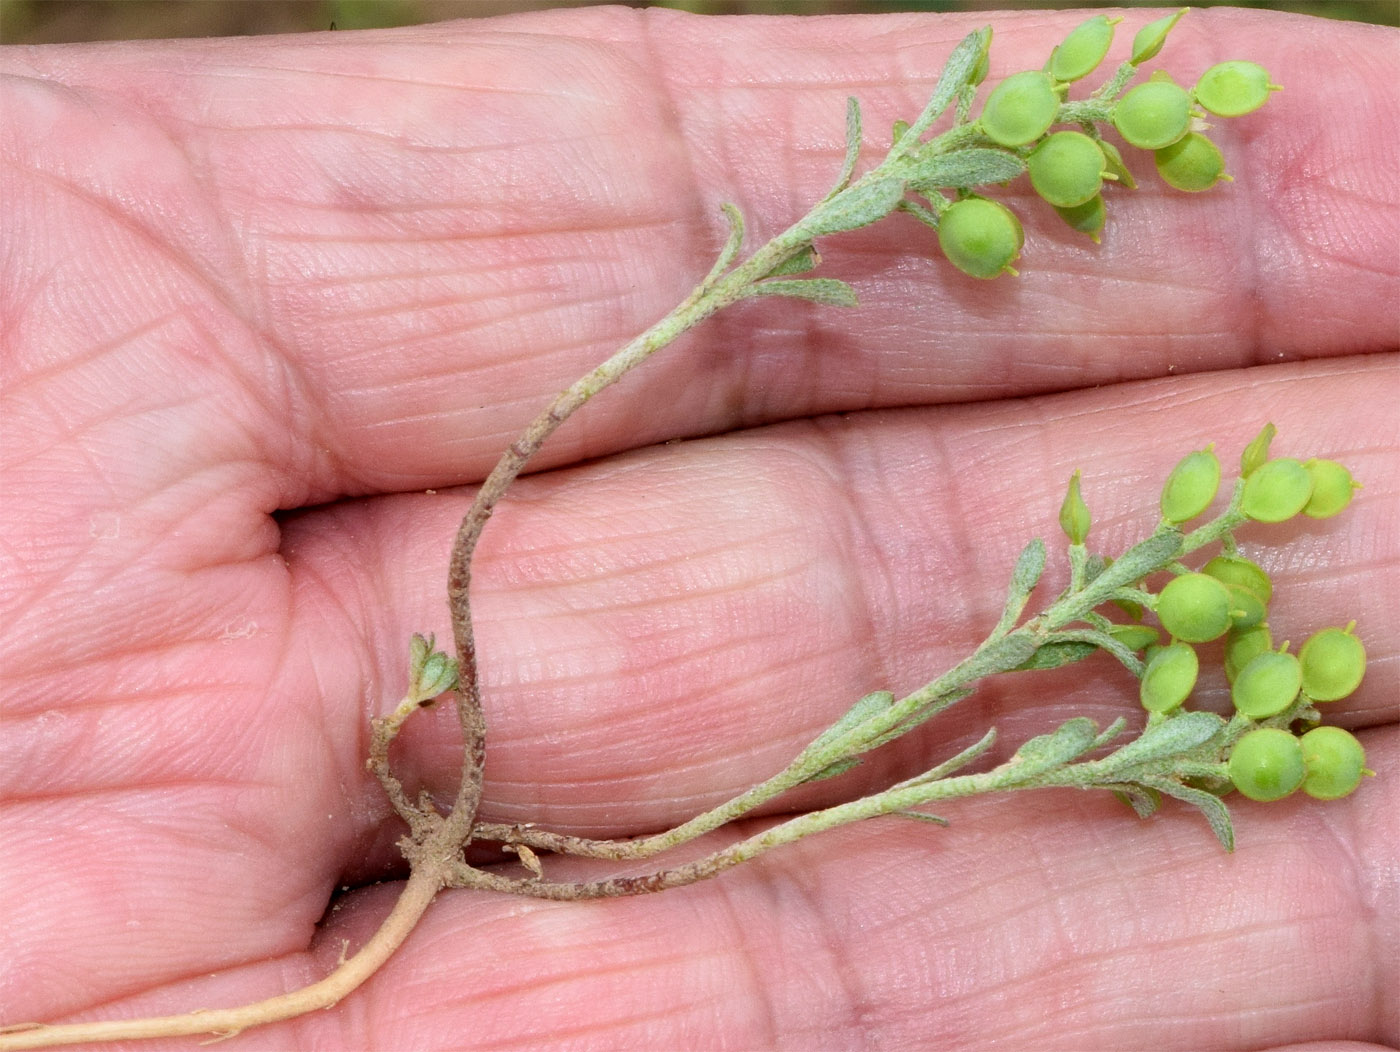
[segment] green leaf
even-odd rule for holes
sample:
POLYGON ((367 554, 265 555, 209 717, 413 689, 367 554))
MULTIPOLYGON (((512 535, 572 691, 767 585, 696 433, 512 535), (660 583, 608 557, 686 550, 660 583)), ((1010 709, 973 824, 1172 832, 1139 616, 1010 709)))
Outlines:
POLYGON ((905 193, 906 188, 902 179, 887 177, 860 181, 838 193, 829 200, 819 205, 790 231, 800 239, 809 241, 817 237, 843 232, 876 222, 892 212, 905 193))
POLYGON ((1040 646, 1031 657, 1016 667, 1013 671, 1024 671, 1056 668, 1083 660, 1095 654, 1100 648, 1092 643, 1074 640, 1070 641, 1049 642, 1040 646))
POLYGON ((819 735, 808 747, 806 751, 810 753, 825 747, 875 715, 888 709, 896 701, 892 692, 882 690, 869 693, 858 700, 838 720, 819 735))
POLYGON ((860 751, 865 752, 879 747, 902 736, 946 709, 950 706, 974 693, 973 689, 965 688, 946 693, 933 702, 919 710, 884 733, 865 741, 860 747, 860 751))
POLYGON ((1126 783, 1110 787, 1115 797, 1132 808, 1139 818, 1150 818, 1160 808, 1160 793, 1155 789, 1145 787, 1135 783, 1126 783))
POLYGON ((1046 558, 1044 542, 1034 537, 1022 550, 1015 565, 1002 615, 994 631, 994 635, 1007 630, 1013 626, 1025 607, 1044 570, 1046 558))
POLYGON ((1016 784, 1037 776, 1051 769, 1065 765, 1092 748, 1098 736, 1098 727, 1092 720, 1085 717, 1076 717, 1067 721, 1053 732, 1030 739, 1019 748, 1004 768, 1011 777, 1007 784, 1016 784))
POLYGON ((847 98, 846 124, 845 129, 846 152, 841 172, 836 183, 823 200, 829 200, 849 185, 857 162, 861 146, 862 130, 860 109, 858 101, 854 96, 847 98))
POLYGON ((1010 181, 1024 173, 1027 166, 1021 158, 1010 152, 991 148, 968 148, 949 153, 920 158, 912 169, 909 178, 910 188, 924 193, 941 188, 964 189, 1010 181))
POLYGON ((742 246, 745 230, 745 224, 741 213, 735 205, 725 202, 720 205, 729 223, 730 229, 728 239, 707 276, 702 283, 703 287, 709 285, 719 278, 735 260, 742 246))
POLYGON ((918 118, 892 146, 891 155, 908 151, 942 114, 963 89, 971 82, 990 45, 992 32, 990 27, 984 27, 967 35, 953 51, 941 74, 928 103, 918 118))
POLYGON ((765 279, 805 273, 815 268, 821 261, 821 255, 809 244, 800 251, 775 267, 762 277, 765 279))
POLYGON ((841 775, 862 763, 858 756, 837 761, 823 768, 806 779, 808 783, 827 779, 841 775))
POLYGON ((749 286, 747 296, 777 295, 803 299, 823 305, 850 307, 858 305, 856 293, 850 285, 837 279, 826 278, 766 280, 749 286))
POLYGON ((1234 831, 1228 808, 1220 798, 1206 791, 1189 787, 1168 779, 1157 780, 1153 779, 1143 784, 1198 808, 1206 818, 1211 829, 1227 852, 1233 852, 1235 845, 1234 831))
POLYGON ((990 728, 979 741, 925 772, 912 778, 896 784, 891 789, 904 789, 926 784, 943 779, 986 753, 995 742, 997 735, 995 728, 990 728))
POLYGON ((1201 711, 1186 711, 1148 728, 1136 739, 1114 752, 1103 761, 1105 771, 1113 772, 1186 753, 1204 744, 1225 727, 1225 721, 1217 714, 1201 711))
POLYGON ((1119 588, 1130 585, 1156 571, 1181 554, 1183 549, 1181 532, 1172 528, 1163 527, 1157 532, 1127 550, 1092 581, 1092 591, 1099 595, 1106 595, 1119 588))

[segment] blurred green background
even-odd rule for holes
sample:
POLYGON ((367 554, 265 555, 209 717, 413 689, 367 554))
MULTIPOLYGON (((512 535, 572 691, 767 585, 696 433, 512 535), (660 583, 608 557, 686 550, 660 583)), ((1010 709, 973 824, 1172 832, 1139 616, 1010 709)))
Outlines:
MULTIPOLYGON (((41 43, 165 37, 225 36, 327 30, 396 26, 545 8, 593 6, 606 0, 0 0, 0 43, 41 43)), ((1068 7, 1164 7, 1163 0, 1071 3, 1060 0, 610 0, 631 7, 660 6, 707 14, 759 13, 804 14, 864 12, 995 10, 1068 7)), ((1228 6, 1269 9, 1400 26, 1400 0, 1228 0, 1228 6)), ((1207 1, 1192 6, 1217 6, 1207 1)))

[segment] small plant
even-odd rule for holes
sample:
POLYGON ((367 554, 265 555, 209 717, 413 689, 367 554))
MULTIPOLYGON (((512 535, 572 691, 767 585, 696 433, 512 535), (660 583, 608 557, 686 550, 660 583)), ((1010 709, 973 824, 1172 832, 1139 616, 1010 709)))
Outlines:
POLYGON ((1141 65, 1157 55, 1180 12, 1146 25, 1134 38, 1131 56, 1085 99, 1069 100, 1069 86, 1099 68, 1111 45, 1116 20, 1097 14, 1068 34, 1042 69, 1014 74, 996 87, 973 117, 978 89, 987 72, 991 29, 974 31, 955 48, 926 108, 911 123, 897 122, 885 158, 857 178, 863 140, 859 106, 847 105, 845 160, 834 186, 806 215, 739 263, 746 228, 738 209, 725 205, 730 236, 710 272, 672 312, 560 394, 504 453, 460 525, 448 570, 456 658, 420 634, 410 640, 408 687, 394 711, 374 721, 368 764, 408 829, 400 844, 412 872, 396 907, 377 933, 336 971, 311 987, 252 1005, 129 1022, 13 1027, 0 1034, 0 1049, 201 1033, 225 1034, 332 1005, 366 979, 396 950, 441 888, 464 886, 560 900, 632 895, 693 883, 817 832, 882 815, 944 824, 927 806, 983 793, 1056 788, 1109 791, 1146 818, 1169 796, 1200 810, 1226 851, 1235 844, 1226 798, 1234 789, 1252 800, 1275 801, 1300 790, 1323 801, 1348 795, 1368 773, 1361 744, 1345 730, 1319 725, 1318 708, 1358 689, 1367 657, 1354 625, 1321 628, 1296 653, 1273 643, 1268 617, 1274 587, 1266 571, 1240 553, 1235 534, 1250 523, 1336 515, 1346 508, 1357 485, 1345 467, 1327 459, 1270 458, 1271 424, 1242 453, 1239 473, 1216 516, 1201 521, 1221 495, 1222 467, 1213 447, 1188 453, 1169 474, 1160 493, 1160 523, 1149 536, 1111 557, 1088 546, 1093 520, 1076 471, 1058 514, 1067 543, 1068 585, 1032 616, 1026 613, 1047 562, 1042 540, 1027 542, 1013 568, 1001 616, 984 641, 959 663, 903 697, 874 688, 799 752, 786 768, 732 799, 667 831, 621 842, 568 836, 531 826, 478 822, 486 740, 469 600, 473 551, 492 510, 550 433, 588 401, 687 330, 728 305, 773 294, 833 305, 853 305, 856 292, 838 279, 805 276, 820 264, 816 241, 902 212, 934 229, 941 252, 960 271, 980 280, 1013 274, 1025 242, 1018 216, 987 194, 1021 176, 1074 229, 1097 241, 1107 218, 1104 195, 1136 182, 1105 128, 1152 154, 1161 177, 1172 187, 1199 192, 1226 178, 1221 153, 1203 133, 1204 112, 1233 117, 1256 110, 1276 88, 1252 62, 1225 62, 1208 70, 1187 90, 1162 73, 1128 90, 1141 65), (798 786, 843 775, 874 750, 914 730, 970 695, 985 677, 1056 668, 1103 653, 1119 663, 1134 683, 1145 716, 1141 733, 1122 745, 1126 717, 1103 728, 1081 715, 1023 743, 1001 764, 973 771, 996 741, 996 730, 929 769, 863 797, 788 819, 702 858, 647 873, 578 883, 550 881, 541 852, 615 860, 647 859, 725 825, 798 786), (451 691, 465 740, 461 780, 450 810, 406 792, 389 762, 389 748, 408 719, 451 691), (1207 655, 1196 647, 1217 640, 1235 711, 1228 717, 1188 706, 1207 655), (511 877, 469 865, 462 849, 473 840, 496 842, 517 856, 526 873, 511 877), (951 127, 929 134, 951 107, 951 127))

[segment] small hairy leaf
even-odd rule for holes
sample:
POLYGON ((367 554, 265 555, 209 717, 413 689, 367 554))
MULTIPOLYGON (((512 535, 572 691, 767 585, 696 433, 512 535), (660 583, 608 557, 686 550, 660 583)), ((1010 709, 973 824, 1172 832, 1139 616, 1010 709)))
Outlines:
POLYGON ((966 189, 1013 180, 1026 171, 1026 163, 1013 153, 992 148, 969 148, 918 160, 911 171, 909 183, 912 189, 922 192, 941 188, 966 189))
POLYGON ((906 190, 904 180, 893 178, 881 178, 857 183, 839 192, 827 202, 817 207, 806 220, 793 229, 805 240, 846 231, 868 225, 885 217, 896 207, 906 190))
POLYGON ((1233 852, 1235 844, 1233 827, 1228 808, 1220 798, 1204 790, 1189 787, 1167 779, 1146 782, 1151 788, 1189 804, 1199 809, 1208 821, 1211 829, 1227 852, 1233 852))
POLYGON ((748 295, 777 295, 803 299, 824 305, 851 307, 858 305, 856 293, 850 285, 837 279, 825 278, 797 279, 766 280, 750 286, 748 295))
POLYGON ((1141 735, 1106 758, 1105 763, 1109 769, 1115 771, 1186 752, 1207 742, 1224 727, 1225 721, 1217 714, 1201 711, 1187 711, 1166 720, 1148 729, 1141 735))
POLYGON ((1014 671, 1024 671, 1054 668, 1084 660, 1097 652, 1100 648, 1092 643, 1076 640, 1049 642, 1039 647, 1032 656, 1016 667, 1014 671))
POLYGON ((847 99, 845 134, 846 151, 842 169, 836 183, 824 199, 830 199, 849 185, 857 162, 861 146, 862 134, 861 114, 858 100, 852 96, 847 99))
POLYGON ((1030 739, 1019 748, 1008 765, 1014 772, 1014 782, 1020 782, 1070 762, 1090 749, 1098 739, 1098 727, 1090 718, 1076 717, 1067 721, 1053 732, 1030 739))

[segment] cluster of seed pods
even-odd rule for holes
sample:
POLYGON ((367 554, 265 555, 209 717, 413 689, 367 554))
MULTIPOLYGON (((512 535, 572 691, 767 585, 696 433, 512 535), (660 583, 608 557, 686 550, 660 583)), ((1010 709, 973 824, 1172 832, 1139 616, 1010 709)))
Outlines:
MULTIPOLYGON (((1306 727, 1302 733, 1267 723, 1302 704, 1309 707, 1341 700, 1359 688, 1366 668, 1366 652, 1353 623, 1316 630, 1294 654, 1287 642, 1275 647, 1267 617, 1274 587, 1265 569, 1232 549, 1207 561, 1199 570, 1180 570, 1151 599, 1151 607, 1168 639, 1164 642, 1149 626, 1136 625, 1135 647, 1143 652, 1144 668, 1139 687, 1141 704, 1158 720, 1178 713, 1196 688, 1200 667, 1197 646, 1221 640, 1224 670, 1237 716, 1262 724, 1237 738, 1227 759, 1228 781, 1246 797, 1263 801, 1277 800, 1299 790, 1320 799, 1337 799, 1355 790, 1366 772, 1364 751, 1359 741, 1346 730, 1331 726, 1306 727)), ((1358 486, 1347 467, 1333 460, 1269 458, 1270 425, 1242 456, 1238 511, 1245 519, 1276 524, 1298 515, 1327 519, 1345 509, 1358 486)), ((1202 515, 1217 496, 1222 470, 1212 447, 1186 455, 1165 482, 1160 500, 1163 522, 1177 527, 1202 515)))
MULTIPOLYGON (((1043 70, 1019 72, 1005 79, 991 92, 973 126, 982 146, 1012 152, 1024 162, 1032 188, 1073 228, 1097 241, 1107 219, 1102 190, 1107 182, 1135 189, 1135 181, 1118 148, 1104 136, 1099 124, 1082 111, 1077 118, 1063 110, 1071 84, 1095 71, 1108 53, 1118 19, 1097 15, 1078 25, 1052 53, 1043 70), (1078 128, 1051 129, 1063 123, 1077 123, 1078 128)), ((1166 184, 1187 192, 1205 191, 1228 177, 1221 151, 1202 131, 1205 114, 1231 118, 1257 110, 1276 89, 1263 68, 1247 61, 1227 61, 1205 71, 1190 90, 1182 87, 1162 70, 1097 111, 1128 145, 1153 152, 1156 169, 1166 184)), ((990 278, 1011 272, 1024 244, 1023 228, 1015 213, 1004 204, 968 191, 953 199, 938 194, 931 198, 941 251, 957 268, 976 278, 990 278)), ((1144 26, 1135 36, 1130 59, 1112 83, 1124 83, 1138 67, 1156 56, 1185 9, 1144 26)))

